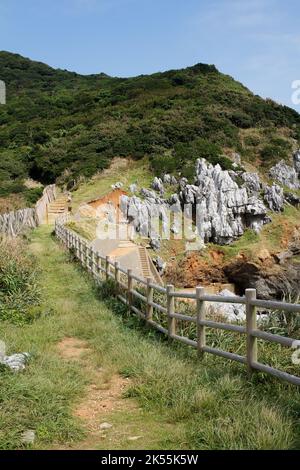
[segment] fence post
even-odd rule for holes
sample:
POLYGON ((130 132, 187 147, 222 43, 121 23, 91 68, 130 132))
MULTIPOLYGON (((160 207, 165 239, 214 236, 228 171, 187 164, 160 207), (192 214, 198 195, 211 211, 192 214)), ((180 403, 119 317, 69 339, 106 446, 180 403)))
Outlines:
POLYGON ((79 260, 80 255, 79 244, 79 238, 77 235, 75 240, 76 248, 76 255, 79 260))
POLYGON ((84 259, 83 246, 83 242, 81 238, 80 240, 80 260, 82 267, 84 264, 84 259))
POLYGON ((204 321, 206 316, 206 310, 205 301, 201 300, 201 297, 205 295, 205 288, 201 287, 196 287, 196 298, 197 320, 197 341, 198 357, 203 359, 204 353, 203 349, 206 345, 206 328, 205 326, 200 324, 200 321, 204 321))
POLYGON ((176 319, 171 316, 175 313, 175 298, 170 294, 174 292, 174 286, 172 285, 167 285, 167 305, 168 325, 168 335, 171 339, 176 333, 176 319))
POLYGON ((97 252, 96 257, 96 269, 97 275, 99 282, 102 281, 102 273, 101 269, 102 267, 102 263, 101 256, 99 252, 97 252))
POLYGON ((106 256, 105 261, 105 274, 106 282, 109 278, 109 256, 106 256))
POLYGON ((96 255, 95 257, 96 254, 93 247, 91 247, 91 266, 92 274, 95 278, 96 274, 96 262, 95 264, 96 255))
POLYGON ((153 306, 149 304, 152 302, 153 302, 153 289, 150 285, 152 281, 152 278, 148 277, 147 280, 147 297, 146 316, 146 321, 148 321, 152 320, 153 314, 153 306))
POLYGON ((119 262, 116 261, 114 264, 115 274, 114 272, 115 276, 116 290, 116 294, 120 293, 119 292, 120 273, 119 268, 119 262))
POLYGON ((128 269, 127 272, 128 283, 127 292, 128 305, 129 313, 131 312, 132 302, 132 295, 131 291, 133 286, 132 271, 132 269, 128 269))
POLYGON ((257 339, 252 334, 253 330, 257 329, 257 325, 256 306, 251 305, 251 301, 256 299, 256 289, 246 289, 245 293, 246 301, 246 320, 247 342, 247 362, 248 374, 251 376, 254 370, 252 366, 254 362, 257 362, 257 339))

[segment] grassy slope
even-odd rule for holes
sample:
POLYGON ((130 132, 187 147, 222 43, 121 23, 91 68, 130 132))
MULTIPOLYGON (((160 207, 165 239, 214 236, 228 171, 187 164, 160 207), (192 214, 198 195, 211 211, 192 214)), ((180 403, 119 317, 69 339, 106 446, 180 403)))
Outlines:
POLYGON ((72 193, 73 199, 73 209, 76 210, 81 203, 102 197, 111 190, 111 185, 117 182, 122 182, 124 191, 129 191, 129 186, 133 183, 137 183, 139 187, 149 187, 153 177, 149 165, 149 160, 145 158, 137 162, 131 160, 121 159, 115 159, 110 168, 97 175, 91 179, 79 185, 78 189, 72 193))
MULTIPOLYGON (((114 314, 108 305, 98 299, 91 281, 68 257, 52 238, 48 227, 42 227, 33 232, 30 249, 38 258, 42 270, 41 279, 44 289, 45 315, 32 324, 21 328, 4 324, 0 324, 0 336, 6 341, 10 352, 25 350, 34 353, 31 363, 23 374, 1 373, 0 448, 18 448, 20 432, 28 428, 37 430, 36 448, 45 448, 73 442, 73 447, 80 448, 84 432, 80 423, 71 416, 72 405, 84 397, 85 387, 93 379, 75 362, 62 360, 57 353, 56 344, 62 337, 71 336, 85 340, 92 349, 90 361, 93 367, 102 367, 110 374, 120 373, 131 379, 132 385, 127 395, 141 405, 134 413, 129 410, 113 411, 105 420, 115 424, 111 440, 101 440, 96 447, 103 448, 197 448, 201 449, 224 448, 299 448, 299 431, 297 421, 299 414, 299 391, 270 378, 262 381, 257 376, 253 382, 248 382, 244 369, 238 365, 231 365, 215 357, 207 357, 203 363, 198 362, 193 350, 166 342, 158 336, 146 331, 134 319, 114 314), (128 432, 141 434, 143 438, 136 442, 129 442, 126 437, 128 432)), ((120 310, 118 304, 113 303, 114 308, 120 310)))
POLYGON ((252 94, 249 90, 229 76, 222 74, 213 66, 200 64, 184 69, 125 79, 112 78, 103 74, 84 76, 65 71, 57 70, 14 54, 0 52, 0 74, 7 86, 7 105, 0 108, 0 197, 24 191, 23 181, 28 175, 44 183, 53 182, 57 177, 62 182, 67 182, 84 175, 90 177, 102 169, 106 168, 115 156, 138 159, 153 156, 164 166, 169 158, 172 167, 186 171, 192 164, 195 156, 204 156, 211 143, 218 145, 218 153, 223 152, 230 156, 233 151, 239 151, 246 161, 267 166, 281 158, 290 158, 296 140, 300 140, 300 116, 293 110, 252 94), (199 138, 204 139, 199 152, 189 145, 196 142, 199 138))

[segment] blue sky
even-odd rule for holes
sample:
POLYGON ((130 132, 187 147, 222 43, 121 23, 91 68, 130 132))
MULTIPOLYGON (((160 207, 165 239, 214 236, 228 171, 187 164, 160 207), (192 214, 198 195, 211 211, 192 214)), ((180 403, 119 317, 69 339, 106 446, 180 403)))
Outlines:
POLYGON ((91 0, 0 0, 0 49, 19 53, 27 57, 45 62, 52 66, 75 71, 85 74, 103 72, 116 76, 131 76, 187 66, 200 62, 215 64, 220 71, 230 74, 261 96, 271 98, 296 108, 300 113, 300 105, 293 105, 291 101, 291 82, 300 79, 300 56, 299 1, 295 0, 91 0))

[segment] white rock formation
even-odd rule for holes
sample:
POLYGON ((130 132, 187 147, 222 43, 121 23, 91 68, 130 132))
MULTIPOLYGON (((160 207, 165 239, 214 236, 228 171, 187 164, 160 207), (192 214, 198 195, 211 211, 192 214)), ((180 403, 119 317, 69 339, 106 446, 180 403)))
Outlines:
POLYGON ((185 185, 180 193, 180 197, 183 204, 191 204, 196 206, 197 226, 200 237, 207 242, 211 241, 220 244, 227 244, 232 242, 244 233, 244 229, 248 227, 258 231, 268 221, 267 214, 267 209, 264 204, 258 197, 249 195, 246 187, 239 187, 227 171, 222 170, 219 165, 214 166, 206 162, 206 159, 198 159, 196 166, 196 178, 197 180, 195 185, 185 185))
POLYGON ((287 165, 285 161, 281 159, 281 161, 271 168, 269 173, 271 178, 280 184, 289 188, 290 189, 299 189, 300 187, 298 175, 294 167, 287 165))
POLYGON ((266 186, 264 192, 264 199, 268 206, 272 211, 279 212, 283 210, 284 203, 285 201, 283 189, 279 185, 275 184, 271 185, 273 186, 266 186))

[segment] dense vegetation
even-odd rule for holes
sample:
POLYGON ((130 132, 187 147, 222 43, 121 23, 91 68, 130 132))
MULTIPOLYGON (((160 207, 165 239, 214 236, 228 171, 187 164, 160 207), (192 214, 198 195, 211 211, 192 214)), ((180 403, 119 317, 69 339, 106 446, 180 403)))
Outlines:
POLYGON ((104 74, 84 76, 62 70, 55 70, 41 63, 31 61, 15 54, 0 51, 0 78, 7 83, 7 106, 0 106, 0 178, 1 196, 24 191, 23 181, 28 175, 44 183, 52 182, 58 178, 66 183, 81 175, 89 176, 106 167, 114 156, 140 158, 146 155, 151 157, 155 171, 179 169, 184 164, 188 175, 195 156, 194 151, 226 167, 231 164, 221 154, 230 155, 234 151, 240 152, 245 158, 258 160, 268 165, 278 158, 290 156, 292 138, 300 139, 300 117, 294 110, 254 95, 242 85, 231 78, 218 72, 214 66, 201 64, 182 70, 176 70, 133 78, 113 78, 104 74))
POLYGON ((36 316, 39 311, 40 295, 37 278, 37 266, 34 258, 26 253, 26 246, 20 239, 10 239, 2 238, 0 241, 0 321, 7 321, 18 324, 23 324, 30 321, 36 316))

